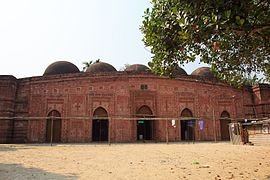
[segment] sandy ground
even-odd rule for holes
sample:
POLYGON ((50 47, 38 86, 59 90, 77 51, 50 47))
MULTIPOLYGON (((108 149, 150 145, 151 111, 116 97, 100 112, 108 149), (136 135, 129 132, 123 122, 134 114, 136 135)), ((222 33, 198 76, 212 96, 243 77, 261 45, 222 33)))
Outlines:
POLYGON ((0 144, 0 180, 13 179, 103 179, 164 179, 168 180, 173 179, 270 179, 270 146, 258 146, 232 145, 228 143, 197 143, 193 144, 174 143, 168 145, 163 143, 151 144, 113 144, 110 146, 106 144, 60 144, 52 146, 45 144, 27 144, 23 145, 5 144, 0 144))

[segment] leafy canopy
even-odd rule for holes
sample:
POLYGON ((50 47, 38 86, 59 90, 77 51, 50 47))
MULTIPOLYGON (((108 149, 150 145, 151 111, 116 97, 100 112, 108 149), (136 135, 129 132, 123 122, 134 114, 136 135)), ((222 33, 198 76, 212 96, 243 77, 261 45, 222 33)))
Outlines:
POLYGON ((90 67, 91 64, 99 63, 100 61, 100 59, 98 59, 94 61, 90 60, 89 62, 87 61, 82 62, 83 66, 83 72, 86 72, 87 68, 90 67))
POLYGON ((144 35, 144 41, 145 45, 151 48, 151 51, 154 55, 149 65, 154 72, 163 75, 171 75, 171 72, 179 65, 195 61, 195 58, 199 58, 201 62, 209 64, 214 75, 220 79, 228 82, 233 85, 238 86, 246 82, 246 79, 258 80, 256 74, 263 73, 269 80, 270 70, 269 60, 270 58, 270 0, 152 0, 152 8, 145 11, 143 23, 141 29, 144 35))

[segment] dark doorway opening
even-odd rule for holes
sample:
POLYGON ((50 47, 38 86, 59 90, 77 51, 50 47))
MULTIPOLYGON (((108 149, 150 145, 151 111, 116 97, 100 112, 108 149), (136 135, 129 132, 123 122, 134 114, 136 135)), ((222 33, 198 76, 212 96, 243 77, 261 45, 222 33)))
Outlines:
POLYGON ((194 125, 195 127, 195 120, 181 120, 181 140, 185 140, 190 141, 195 140, 195 133, 194 129, 195 131, 194 125))
POLYGON ((94 111, 94 112, 92 124, 92 141, 108 141, 109 131, 109 124, 107 111, 104 108, 100 107, 94 111))
POLYGON ((93 120, 93 141, 108 141, 108 120, 93 120))
POLYGON ((147 118, 149 118, 153 117, 153 115, 152 110, 147 106, 145 105, 141 107, 137 111, 136 113, 139 120, 138 119, 136 123, 137 127, 137 139, 138 141, 143 140, 153 140, 154 138, 154 120, 147 120, 147 118))
POLYGON ((46 128, 46 142, 51 142, 56 143, 61 142, 61 118, 60 120, 61 115, 58 111, 54 110, 48 114, 49 119, 47 119, 46 128))
POLYGON ((190 141, 195 140, 195 119, 192 118, 193 116, 192 112, 188 109, 186 107, 181 113, 180 121, 181 127, 181 140, 186 141, 190 141))
POLYGON ((228 141, 230 140, 229 129, 229 123, 231 123, 230 115, 227 111, 223 111, 221 114, 220 123, 221 139, 221 140, 228 141))
POLYGON ((137 123, 137 140, 153 140, 153 121, 151 120, 138 120, 137 123))

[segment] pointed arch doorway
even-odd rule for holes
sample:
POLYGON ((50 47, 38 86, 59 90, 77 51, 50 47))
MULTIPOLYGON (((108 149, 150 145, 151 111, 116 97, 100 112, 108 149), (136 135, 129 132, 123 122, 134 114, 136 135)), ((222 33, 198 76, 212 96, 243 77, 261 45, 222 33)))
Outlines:
POLYGON ((154 138, 154 121, 152 120, 147 120, 147 118, 149 118, 153 117, 153 115, 152 111, 148 106, 144 105, 137 110, 136 115, 138 119, 137 122, 137 139, 138 141, 143 140, 153 140, 154 138))
POLYGON ((98 142, 101 141, 108 141, 108 128, 109 126, 108 115, 107 111, 103 108, 102 107, 98 107, 94 112, 93 116, 92 127, 92 141, 98 142))
POLYGON ((230 115, 227 111, 223 111, 221 114, 220 119, 220 128, 221 136, 221 140, 228 141, 230 140, 229 129, 229 123, 231 123, 230 115))
POLYGON ((181 123, 181 140, 184 141, 191 141, 195 140, 195 120, 191 111, 187 108, 186 108, 181 112, 180 119, 182 118, 181 123))
POLYGON ((56 143, 61 142, 61 129, 62 123, 60 118, 61 116, 60 112, 56 111, 57 110, 53 110, 49 112, 48 117, 46 124, 46 142, 51 142, 56 143))

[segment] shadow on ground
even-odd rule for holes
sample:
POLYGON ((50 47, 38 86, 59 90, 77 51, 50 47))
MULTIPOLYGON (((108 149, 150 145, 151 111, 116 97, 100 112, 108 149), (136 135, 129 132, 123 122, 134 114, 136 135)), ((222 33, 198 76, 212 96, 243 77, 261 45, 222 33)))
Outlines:
POLYGON ((24 179, 45 179, 61 180, 67 180, 65 179, 75 180, 79 178, 75 175, 74 174, 68 175, 67 176, 59 174, 48 172, 44 170, 36 168, 28 168, 24 167, 20 164, 8 164, 0 163, 0 173, 1 177, 0 179, 19 179, 17 180, 24 179))
POLYGON ((31 149, 33 148, 29 148, 24 146, 19 147, 21 146, 9 145, 1 145, 0 143, 0 152, 3 151, 16 151, 22 149, 31 149))

